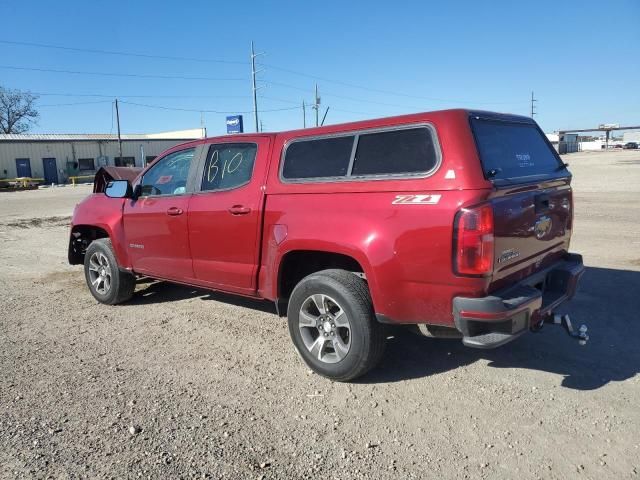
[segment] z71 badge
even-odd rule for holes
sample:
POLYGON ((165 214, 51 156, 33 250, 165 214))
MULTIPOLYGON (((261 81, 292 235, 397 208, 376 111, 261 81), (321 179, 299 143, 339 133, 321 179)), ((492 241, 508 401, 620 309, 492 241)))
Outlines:
POLYGON ((406 194, 404 195, 397 195, 392 203, 392 204, 415 205, 433 205, 438 203, 441 197, 441 194, 428 194, 412 195, 406 194))

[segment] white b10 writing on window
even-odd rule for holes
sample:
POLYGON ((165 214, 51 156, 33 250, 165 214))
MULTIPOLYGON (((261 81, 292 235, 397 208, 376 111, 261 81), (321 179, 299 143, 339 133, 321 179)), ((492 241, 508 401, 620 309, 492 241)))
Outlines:
POLYGON ((248 183, 251 178, 257 150, 257 145, 250 143, 216 144, 210 146, 205 163, 201 187, 202 191, 227 190, 237 188, 248 183))

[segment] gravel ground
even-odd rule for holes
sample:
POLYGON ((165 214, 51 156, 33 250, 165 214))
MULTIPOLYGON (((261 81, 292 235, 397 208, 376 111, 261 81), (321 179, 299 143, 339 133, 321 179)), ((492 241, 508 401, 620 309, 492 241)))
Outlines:
POLYGON ((402 330, 394 331, 382 366, 355 384, 332 383, 310 372, 293 352, 284 321, 275 316, 271 305, 157 282, 140 283, 133 301, 115 308, 97 304, 85 287, 81 267, 66 265, 67 221, 74 204, 91 190, 86 186, 0 194, 0 312, 0 478, 338 478, 640 478, 640 363, 638 311, 640 307, 640 151, 567 154, 574 176, 576 219, 573 250, 583 253, 588 269, 579 294, 569 307, 574 321, 588 323, 592 341, 582 348, 554 326, 493 351, 467 350, 460 342, 420 338, 402 330))

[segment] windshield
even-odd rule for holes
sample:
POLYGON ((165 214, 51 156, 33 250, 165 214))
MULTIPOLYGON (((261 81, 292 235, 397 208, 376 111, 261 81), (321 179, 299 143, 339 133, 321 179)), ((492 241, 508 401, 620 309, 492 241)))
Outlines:
POLYGON ((486 178, 491 180, 510 179, 518 179, 525 180, 525 177, 545 175, 554 176, 559 173, 567 174, 561 170, 564 164, 559 161, 556 153, 546 140, 536 124, 515 123, 472 117, 471 124, 486 178))

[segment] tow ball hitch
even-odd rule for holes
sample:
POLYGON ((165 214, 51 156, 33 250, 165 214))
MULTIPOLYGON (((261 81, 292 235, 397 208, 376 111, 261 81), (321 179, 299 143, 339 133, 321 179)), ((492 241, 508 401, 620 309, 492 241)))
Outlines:
POLYGON ((580 325, 577 331, 573 328, 569 315, 562 315, 555 314, 553 317, 553 324, 560 325, 567 331, 568 335, 574 338, 578 341, 579 345, 583 346, 587 343, 589 339, 587 326, 584 324, 580 325))
MULTIPOLYGON (((564 315, 554 314, 547 317, 551 319, 553 324, 562 326, 566 331, 568 335, 578 341, 579 345, 583 346, 586 345, 589 339, 588 330, 587 326, 583 324, 579 326, 577 331, 575 330, 571 321, 569 315, 564 315)), ((535 331, 541 330, 545 322, 544 318, 536 327, 535 331)))

